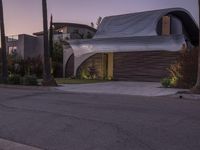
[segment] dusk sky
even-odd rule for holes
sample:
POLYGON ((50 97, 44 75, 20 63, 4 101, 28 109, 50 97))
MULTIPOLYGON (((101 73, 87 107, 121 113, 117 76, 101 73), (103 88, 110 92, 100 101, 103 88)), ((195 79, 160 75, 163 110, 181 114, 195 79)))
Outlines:
MULTIPOLYGON (((105 16, 122 14, 127 13, 131 13, 140 11, 157 9, 175 7, 182 7, 190 11, 194 18, 197 20, 198 12, 198 0, 47 0, 48 4, 48 11, 49 15, 52 13, 54 17, 54 21, 59 22, 66 22, 81 23, 85 24, 90 25, 91 22, 95 22, 99 16, 105 17, 105 16)), ((25 33, 30 34, 34 32, 40 31, 42 28, 42 21, 41 0, 3 0, 4 6, 4 11, 6 30, 6 35, 13 35, 21 33, 25 33)))

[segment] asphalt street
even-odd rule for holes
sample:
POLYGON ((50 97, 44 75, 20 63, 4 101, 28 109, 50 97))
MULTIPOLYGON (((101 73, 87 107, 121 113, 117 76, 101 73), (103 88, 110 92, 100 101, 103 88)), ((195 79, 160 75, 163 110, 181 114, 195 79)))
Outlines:
MULTIPOLYGON (((53 90, 21 90, 0 88, 0 138, 22 144, 45 150, 200 150, 200 100, 193 100, 181 99, 174 97, 144 97, 136 96, 93 94, 83 94, 69 93, 53 90)), ((0 149, 4 150, 1 144, 0 149)))

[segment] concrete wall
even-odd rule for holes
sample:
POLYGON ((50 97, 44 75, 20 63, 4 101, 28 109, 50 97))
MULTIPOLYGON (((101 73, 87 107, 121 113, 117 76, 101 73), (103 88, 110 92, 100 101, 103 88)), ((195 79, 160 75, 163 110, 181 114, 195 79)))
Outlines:
POLYGON ((14 40, 8 40, 8 37, 7 40, 7 52, 9 49, 9 47, 17 47, 17 48, 16 52, 19 57, 23 59, 27 59, 28 57, 33 58, 33 57, 37 57, 42 54, 43 50, 43 38, 41 37, 37 37, 29 35, 21 34, 22 35, 18 35, 18 39, 17 40, 13 39, 14 40))
POLYGON ((30 57, 30 58, 35 57, 37 57, 39 54, 37 50, 36 51, 37 41, 37 37, 30 36, 24 35, 24 58, 26 59, 30 57))
POLYGON ((43 59, 44 47, 43 36, 38 36, 37 39, 37 43, 35 49, 35 53, 36 53, 42 57, 43 59))

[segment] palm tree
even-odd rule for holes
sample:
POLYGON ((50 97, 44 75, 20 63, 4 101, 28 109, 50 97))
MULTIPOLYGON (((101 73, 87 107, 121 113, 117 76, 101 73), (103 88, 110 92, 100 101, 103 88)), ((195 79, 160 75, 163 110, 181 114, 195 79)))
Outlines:
POLYGON ((7 82, 8 74, 7 61, 6 46, 5 30, 4 26, 4 22, 3 9, 3 4, 2 0, 0 0, 0 22, 1 38, 1 51, 2 57, 1 55, 2 61, 2 79, 5 84, 7 82))
POLYGON ((49 45, 48 34, 48 25, 47 8, 47 4, 46 0, 42 0, 42 4, 43 16, 43 32, 44 36, 43 34, 44 42, 44 58, 43 73, 44 73, 43 82, 42 84, 45 86, 55 86, 57 85, 55 81, 51 75, 50 57, 49 45))

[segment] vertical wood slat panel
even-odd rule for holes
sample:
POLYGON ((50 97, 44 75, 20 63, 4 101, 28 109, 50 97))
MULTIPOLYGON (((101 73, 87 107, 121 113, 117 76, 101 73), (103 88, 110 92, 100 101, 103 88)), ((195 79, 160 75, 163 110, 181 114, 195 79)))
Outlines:
POLYGON ((147 81, 159 81, 163 78, 168 76, 169 74, 168 70, 169 66, 175 62, 179 54, 178 52, 169 52, 159 51, 155 51, 153 52, 141 52, 121 53, 115 53, 114 56, 114 79, 117 80, 147 81))

